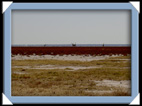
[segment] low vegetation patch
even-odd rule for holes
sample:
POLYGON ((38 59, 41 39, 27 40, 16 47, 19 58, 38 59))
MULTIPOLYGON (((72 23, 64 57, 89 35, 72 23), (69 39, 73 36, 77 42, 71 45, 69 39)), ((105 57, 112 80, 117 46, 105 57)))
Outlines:
POLYGON ((117 60, 95 60, 87 62, 76 61, 48 60, 12 60, 12 91, 12 96, 130 96, 129 89, 126 90, 125 88, 121 89, 117 89, 117 87, 111 86, 104 86, 106 85, 97 86, 96 82, 94 81, 111 80, 119 81, 124 80, 131 80, 131 72, 129 68, 121 68, 124 67, 130 67, 130 62, 126 62, 117 60), (79 69, 75 71, 66 71, 68 70, 72 70, 72 68, 58 69, 37 69, 19 68, 13 67, 14 66, 30 66, 32 67, 36 65, 48 65, 48 64, 52 65, 69 66, 87 66, 85 67, 92 66, 97 66, 101 65, 104 67, 97 68, 93 68, 79 69), (105 93, 99 93, 93 92, 97 90, 101 91, 108 90, 106 91, 111 91, 113 92, 105 93), (21 72, 22 74, 19 73, 21 72))

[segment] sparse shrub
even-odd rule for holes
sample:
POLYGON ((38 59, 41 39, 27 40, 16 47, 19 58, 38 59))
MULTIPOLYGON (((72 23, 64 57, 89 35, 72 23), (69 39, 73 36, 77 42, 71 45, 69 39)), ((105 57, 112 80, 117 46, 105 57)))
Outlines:
POLYGON ((90 87, 95 86, 96 86, 96 82, 95 84, 92 80, 89 84, 89 86, 92 86, 90 87))
POLYGON ((71 68, 64 68, 67 70, 74 70, 71 68))
POLYGON ((25 69, 21 69, 21 71, 27 71, 25 69))

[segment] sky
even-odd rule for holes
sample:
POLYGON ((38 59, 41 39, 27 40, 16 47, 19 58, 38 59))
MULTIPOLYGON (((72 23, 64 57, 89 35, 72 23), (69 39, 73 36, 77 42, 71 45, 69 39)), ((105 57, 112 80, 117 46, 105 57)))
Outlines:
POLYGON ((14 10, 12 11, 11 28, 11 45, 20 44, 69 44, 73 43, 80 44, 131 44, 131 12, 128 10, 14 10))

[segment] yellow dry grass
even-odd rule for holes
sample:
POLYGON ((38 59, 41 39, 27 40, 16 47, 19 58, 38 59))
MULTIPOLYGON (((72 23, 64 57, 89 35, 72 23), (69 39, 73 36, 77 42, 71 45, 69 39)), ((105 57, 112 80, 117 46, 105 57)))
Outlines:
POLYGON ((111 86, 97 86, 95 82, 95 81, 108 80, 115 80, 119 81, 124 80, 131 80, 131 72, 130 68, 124 68, 127 67, 131 67, 131 63, 130 61, 120 60, 111 60, 107 59, 109 60, 95 60, 88 62, 60 60, 12 60, 12 96, 130 96, 130 92, 129 94, 130 89, 118 89, 117 87, 111 86), (73 70, 69 68, 63 69, 33 69, 13 68, 13 66, 30 66, 32 67, 38 65, 48 65, 48 64, 52 65, 67 66, 96 66, 102 65, 103 67, 99 68, 81 69, 74 71, 66 71, 69 70, 73 70), (94 93, 89 91, 94 91, 92 90, 97 90, 101 91, 105 90, 112 91, 111 93, 94 93))

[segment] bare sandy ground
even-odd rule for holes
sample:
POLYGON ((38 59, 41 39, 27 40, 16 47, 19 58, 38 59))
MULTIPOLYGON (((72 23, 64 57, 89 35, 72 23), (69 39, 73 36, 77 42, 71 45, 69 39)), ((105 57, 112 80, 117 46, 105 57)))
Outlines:
MULTIPOLYGON (((93 56, 89 55, 90 56, 80 55, 62 55, 64 56, 57 55, 53 56, 55 55, 41 55, 43 56, 37 55, 13 55, 12 58, 12 60, 44 60, 48 59, 59 60, 66 60, 81 61, 86 61, 99 60, 103 60, 107 59, 111 57, 118 57, 123 55, 114 55, 110 56, 110 55, 97 56, 93 56)), ((33 66, 11 66, 14 68, 32 69, 66 69, 66 71, 73 71, 81 69, 99 68, 104 67, 100 65, 98 66, 87 66, 89 67, 81 66, 67 66, 53 65, 49 65, 51 64, 47 65, 33 66)), ((131 59, 111 59, 114 60, 128 60, 128 61, 131 59)), ((109 68, 116 68, 114 67, 106 67, 109 68)), ((131 68, 129 67, 121 67, 124 68, 131 68)))
MULTIPOLYGON (((84 66, 67 66, 53 65, 41 65, 37 66, 12 66, 13 68, 17 68, 30 69, 65 69, 65 71, 75 71, 81 69, 85 69, 98 68, 102 68, 103 66, 102 65, 96 66, 86 66, 88 67, 84 66)), ((127 69, 128 68, 129 70, 130 67, 122 67, 123 70, 123 68, 127 69)), ((106 67, 109 68, 117 68, 115 67, 106 67)))
POLYGON ((111 55, 113 56, 108 55, 96 56, 87 55, 89 56, 81 55, 62 55, 64 56, 57 55, 53 56, 55 55, 40 55, 42 56, 38 55, 27 55, 29 56, 25 55, 12 55, 12 60, 41 60, 48 59, 63 60, 72 60, 85 61, 100 60, 108 59, 110 57, 114 57, 123 56, 121 55, 111 55))
POLYGON ((131 84, 130 80, 117 81, 111 80, 105 80, 101 81, 96 81, 94 82, 98 84, 95 85, 99 86, 103 86, 102 85, 106 86, 119 87, 127 88, 131 88, 130 84, 131 86, 131 84))
POLYGON ((91 66, 87 67, 83 66, 66 66, 52 65, 41 65, 39 66, 31 66, 33 67, 29 66, 13 66, 13 68, 17 68, 30 69, 66 69, 66 71, 75 71, 81 69, 85 69, 96 68, 100 68, 103 66, 91 66))
MULTIPOLYGON (((48 59, 59 60, 70 60, 77 61, 75 60, 80 61, 86 61, 99 60, 103 60, 107 59, 111 57, 118 57, 123 55, 111 55, 113 56, 107 55, 99 56, 95 56, 87 55, 89 56, 81 55, 61 55, 63 56, 57 55, 27 55, 29 56, 25 55, 13 55, 12 58, 12 60, 44 60, 48 59)), ((100 68, 104 67, 102 65, 96 66, 87 66, 89 67, 83 66, 68 66, 56 65, 52 65, 48 64, 50 65, 46 65, 32 66, 27 66, 29 65, 23 66, 11 66, 14 68, 32 69, 66 69, 66 71, 75 71, 81 69, 99 68, 100 68)), ((111 59, 114 60, 127 60, 130 61, 130 59, 111 59)), ((106 67, 109 68, 117 68, 115 67, 106 67)), ((131 68, 129 67, 121 67, 124 68, 131 68)), ((24 74, 22 73, 16 73, 19 74, 24 74)), ((109 60, 111 60, 110 58, 109 60)), ((126 62, 128 61, 124 61, 126 62)))
MULTIPOLYGON (((115 87, 119 89, 122 89, 130 94, 131 92, 131 81, 129 80, 118 81, 110 80, 104 80, 100 81, 94 81, 96 84, 96 86, 100 86, 101 87, 102 86, 115 87)), ((86 90, 86 92, 91 92, 101 94, 107 93, 111 93, 115 91, 116 90, 112 89, 110 90, 86 90)))

